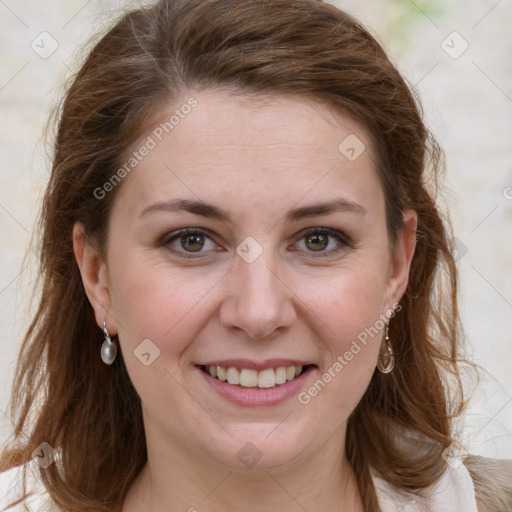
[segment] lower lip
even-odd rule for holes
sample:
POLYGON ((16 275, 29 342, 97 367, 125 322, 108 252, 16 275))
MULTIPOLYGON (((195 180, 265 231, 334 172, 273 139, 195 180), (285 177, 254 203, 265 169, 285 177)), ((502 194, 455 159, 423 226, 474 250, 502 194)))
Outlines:
POLYGON ((211 376, 200 368, 196 367, 208 384, 220 395, 227 400, 237 405, 249 407, 257 407, 277 405, 298 394, 309 375, 316 367, 310 366, 298 376, 292 380, 280 385, 268 389, 239 387, 220 380, 211 376))

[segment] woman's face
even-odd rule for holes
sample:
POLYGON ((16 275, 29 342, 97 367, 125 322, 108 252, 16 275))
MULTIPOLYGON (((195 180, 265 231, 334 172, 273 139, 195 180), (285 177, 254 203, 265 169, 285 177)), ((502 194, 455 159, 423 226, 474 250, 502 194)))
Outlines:
POLYGON ((100 327, 105 319, 112 334, 118 333, 121 350, 130 377, 142 401, 148 448, 238 468, 306 462, 326 447, 342 446, 347 419, 361 399, 375 370, 385 322, 405 291, 410 261, 414 250, 415 214, 406 211, 406 229, 392 248, 386 229, 384 194, 373 165, 369 136, 357 123, 316 102, 294 97, 250 98, 217 92, 202 92, 183 99, 192 109, 175 104, 132 149, 140 159, 124 179, 112 210, 105 262, 87 245, 77 252, 86 288, 100 327), (158 123, 168 121, 177 108, 179 121, 159 129, 158 123), (206 374, 204 366, 221 367, 216 378, 206 374), (304 366, 302 374, 294 378, 291 366, 304 366), (225 370, 231 384, 220 380, 225 370))

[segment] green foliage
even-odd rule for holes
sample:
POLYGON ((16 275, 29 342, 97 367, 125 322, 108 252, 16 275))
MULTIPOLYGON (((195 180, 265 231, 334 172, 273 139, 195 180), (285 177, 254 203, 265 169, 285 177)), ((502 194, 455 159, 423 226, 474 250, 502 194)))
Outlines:
POLYGON ((442 19, 449 15, 450 6, 445 2, 438 0, 388 0, 386 10, 389 9, 389 15, 386 16, 387 24, 387 32, 397 41, 407 47, 411 45, 411 39, 424 24, 430 24, 433 22, 439 26, 442 19))

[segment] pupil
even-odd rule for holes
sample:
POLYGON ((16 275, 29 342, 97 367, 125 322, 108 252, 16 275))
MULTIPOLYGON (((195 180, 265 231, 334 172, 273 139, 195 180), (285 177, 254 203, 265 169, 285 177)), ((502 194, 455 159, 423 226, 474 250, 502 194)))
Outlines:
POLYGON ((320 244, 320 247, 312 247, 313 250, 321 250, 326 248, 328 241, 327 236, 323 234, 317 234, 313 235, 310 235, 307 239, 308 241, 312 241, 314 245, 315 244, 320 244))
POLYGON ((194 235, 187 235, 186 237, 182 238, 182 247, 187 250, 191 252, 195 252, 199 251, 202 247, 203 239, 203 235, 200 235, 196 234, 194 235), (194 245, 197 244, 196 248, 194 245))

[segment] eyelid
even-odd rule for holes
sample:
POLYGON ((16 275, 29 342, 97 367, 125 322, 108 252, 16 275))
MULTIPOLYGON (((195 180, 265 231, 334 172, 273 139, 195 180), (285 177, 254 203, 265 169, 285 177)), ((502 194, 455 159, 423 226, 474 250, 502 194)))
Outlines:
POLYGON ((189 234, 200 234, 204 235, 213 240, 214 235, 211 231, 205 228, 184 228, 169 232, 163 235, 160 240, 163 244, 169 243, 169 242, 189 234))
POLYGON ((302 238, 310 234, 315 234, 317 233, 329 235, 337 239, 348 246, 352 247, 353 243, 350 237, 340 230, 326 227, 316 226, 318 227, 306 228, 297 233, 296 238, 302 238))
MULTIPOLYGON (((341 246, 327 251, 305 251, 305 254, 300 255, 306 257, 311 257, 314 259, 325 259, 334 257, 347 250, 354 247, 352 239, 342 231, 336 229, 317 226, 318 227, 307 228, 298 232, 295 238, 296 240, 295 244, 299 242, 309 235, 320 234, 324 234, 336 239, 341 246)), ((294 251, 304 253, 304 251, 296 251, 294 248, 294 251)))
MULTIPOLYGON (((347 247, 352 248, 353 244, 351 238, 341 231, 336 229, 318 226, 303 229, 294 236, 295 241, 294 245, 306 236, 314 234, 324 234, 332 237, 342 244, 342 248, 332 249, 329 251, 306 251, 307 255, 316 258, 328 257, 336 254, 342 251, 347 247)), ((164 247, 186 235, 193 234, 199 234, 204 236, 214 243, 218 245, 215 240, 215 237, 211 231, 205 228, 184 228, 166 234, 160 239, 159 244, 164 247)), ((180 250, 169 249, 174 253, 186 258, 195 259, 205 256, 205 251, 192 252, 188 252, 180 250)))

